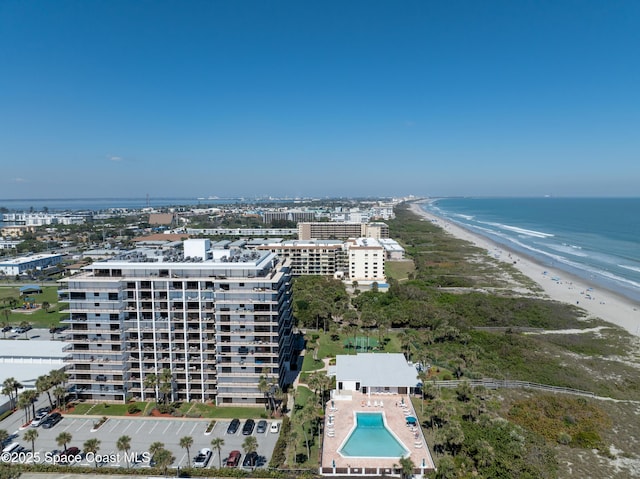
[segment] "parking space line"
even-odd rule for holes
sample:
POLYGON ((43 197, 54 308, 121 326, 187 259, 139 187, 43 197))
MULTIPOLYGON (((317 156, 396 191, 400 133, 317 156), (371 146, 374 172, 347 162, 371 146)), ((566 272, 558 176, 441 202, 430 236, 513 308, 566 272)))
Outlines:
POLYGON ((156 422, 153 426, 149 432, 150 435, 157 426, 158 426, 159 422, 156 421, 156 422))
POLYGON ((190 431, 190 435, 193 434, 193 433, 198 425, 196 422, 192 428, 191 433, 190 431))
POLYGON ((176 432, 176 435, 179 435, 180 431, 185 424, 185 422, 181 422, 179 427, 176 432))
POLYGON ((126 427, 124 428, 123 433, 134 423, 132 421, 128 421, 128 423, 126 427))
POLYGON ((85 426, 89 421, 90 420, 85 420, 76 430, 76 432, 79 431, 85 427, 85 426))
POLYGON ((113 432, 114 429, 118 426, 119 422, 119 421, 115 420, 117 421, 114 421, 114 423, 112 427, 109 431, 109 432, 113 432))
POLYGON ((168 429, 173 426, 172 425, 170 422, 165 429, 162 434, 164 435, 166 434, 168 429))
POLYGON ((143 427, 144 427, 145 423, 143 420, 139 427, 136 431, 135 434, 138 434, 143 427))

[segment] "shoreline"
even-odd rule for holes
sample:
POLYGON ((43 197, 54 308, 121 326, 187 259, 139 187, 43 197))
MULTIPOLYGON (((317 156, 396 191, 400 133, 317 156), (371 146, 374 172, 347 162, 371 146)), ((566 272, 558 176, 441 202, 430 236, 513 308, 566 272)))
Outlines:
POLYGON ((640 304, 609 290, 593 285, 582 279, 556 268, 544 266, 532 258, 519 252, 514 251, 487 238, 424 210, 421 206, 425 201, 411 202, 409 208, 413 213, 431 222, 456 238, 469 242, 480 248, 484 249, 497 260, 510 264, 541 287, 548 298, 552 300, 575 305, 586 311, 588 318, 598 318, 622 328, 634 336, 640 336, 640 304))

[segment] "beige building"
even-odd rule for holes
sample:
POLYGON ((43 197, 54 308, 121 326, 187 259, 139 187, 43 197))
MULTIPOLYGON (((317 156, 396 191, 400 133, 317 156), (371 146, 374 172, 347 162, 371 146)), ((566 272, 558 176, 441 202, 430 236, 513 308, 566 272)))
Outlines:
POLYGON ((330 240, 303 241, 297 240, 284 241, 259 245, 255 249, 272 252, 282 259, 291 261, 292 275, 320 275, 333 276, 337 273, 346 274, 347 268, 347 253, 344 241, 330 240))
POLYGON ((313 222, 309 223, 298 223, 298 240, 305 240, 315 239, 320 240, 329 240, 368 237, 375 238, 389 238, 389 227, 384 223, 363 223, 329 222, 313 222))
POLYGON ((378 240, 371 238, 359 238, 347 240, 348 258, 349 266, 348 275, 350 280, 364 283, 385 282, 384 268, 386 252, 378 240))

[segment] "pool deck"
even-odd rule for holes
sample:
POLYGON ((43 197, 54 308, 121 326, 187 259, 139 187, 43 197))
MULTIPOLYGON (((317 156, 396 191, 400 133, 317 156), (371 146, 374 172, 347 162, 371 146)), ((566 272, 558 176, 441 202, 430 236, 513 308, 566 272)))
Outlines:
POLYGON ((423 434, 419 425, 412 429, 406 425, 406 410, 411 416, 417 417, 408 396, 388 393, 366 395, 359 392, 353 392, 350 399, 334 399, 327 402, 321 467, 326 474, 328 469, 337 468, 341 469, 348 468, 353 474, 359 474, 365 468, 374 468, 391 469, 393 465, 399 465, 399 458, 369 457, 364 458, 350 457, 343 457, 338 451, 355 425, 355 417, 354 412, 383 412, 387 426, 402 443, 409 452, 409 456, 417 468, 421 468, 424 462, 425 471, 434 469, 434 464, 423 434), (335 426, 328 426, 330 419, 335 426), (401 407, 402 401, 407 407, 401 407), (336 409, 331 409, 332 403, 336 409))

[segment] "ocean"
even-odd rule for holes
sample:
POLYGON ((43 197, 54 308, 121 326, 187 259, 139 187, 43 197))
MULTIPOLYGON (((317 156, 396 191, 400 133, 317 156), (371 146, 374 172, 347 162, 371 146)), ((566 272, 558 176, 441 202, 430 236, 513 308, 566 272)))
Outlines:
POLYGON ((449 198, 435 199, 421 206, 427 211, 458 224, 474 232, 522 254, 528 255, 543 265, 575 275, 594 285, 613 291, 634 301, 640 302, 640 198, 545 198, 449 198))

